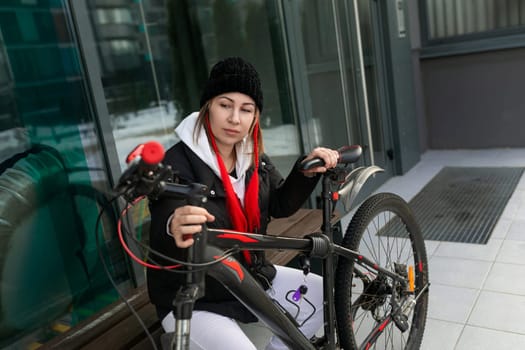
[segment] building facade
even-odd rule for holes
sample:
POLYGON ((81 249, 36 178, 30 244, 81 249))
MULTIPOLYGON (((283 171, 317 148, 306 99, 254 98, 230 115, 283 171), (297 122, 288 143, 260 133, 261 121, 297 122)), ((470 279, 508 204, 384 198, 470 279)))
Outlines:
MULTIPOLYGON (((371 182, 369 192, 389 178, 407 172, 428 148, 463 147, 467 138, 446 133, 451 123, 465 128, 476 121, 460 113, 466 108, 447 102, 448 78, 461 82, 476 74, 476 70, 459 75, 454 72, 472 60, 489 65, 506 58, 502 70, 520 63, 521 48, 497 47, 463 58, 472 38, 453 44, 464 49, 444 56, 440 40, 464 34, 469 26, 446 32, 447 1, 427 1, 421 10, 415 0, 331 0, 3 0, 0 9, 0 347, 35 348, 118 298, 114 283, 121 292, 144 282, 144 272, 126 258, 116 234, 117 217, 123 203, 113 202, 111 190, 125 166, 126 154, 143 141, 157 140, 167 147, 178 141, 172 130, 180 120, 199 107, 200 89, 212 65, 222 57, 238 55, 252 62, 260 73, 264 92, 264 109, 261 122, 267 151, 284 175, 301 153, 318 145, 334 147, 350 144, 363 144, 365 150, 361 165, 379 165, 386 171, 371 182)), ((147 203, 141 203, 133 209, 128 227, 140 241, 147 242, 147 203)), ((502 115, 521 125, 516 115, 523 103, 514 95, 502 115)), ((458 83, 449 94, 462 93, 458 83)), ((474 9, 464 8, 455 12, 472 13, 474 9)), ((503 35, 517 35, 512 28, 503 35)), ((493 122, 485 125, 494 131, 493 122)))

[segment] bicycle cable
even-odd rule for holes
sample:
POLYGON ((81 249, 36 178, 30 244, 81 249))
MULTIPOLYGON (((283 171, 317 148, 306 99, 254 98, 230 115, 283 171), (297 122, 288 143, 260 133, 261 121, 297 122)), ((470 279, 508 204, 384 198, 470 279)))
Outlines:
MULTIPOLYGON (((239 248, 232 248, 224 251, 222 255, 216 259, 202 263, 191 263, 175 259, 165 255, 139 241, 126 229, 122 230, 122 219, 127 216, 129 209, 145 197, 144 196, 138 198, 130 203, 128 201, 128 205, 121 213, 118 223, 118 232, 120 241, 128 255, 139 264, 143 266, 155 269, 167 270, 171 272, 184 273, 190 273, 202 271, 213 265, 221 262, 239 251, 239 248), (170 262, 177 264, 178 265, 168 266, 149 264, 135 255, 131 250, 123 238, 122 232, 123 232, 142 248, 149 252, 170 262), (190 271, 176 271, 176 269, 183 266, 186 267, 191 267, 202 268, 200 269, 193 269, 190 271)), ((147 258, 152 261, 151 257, 147 258)))
MULTIPOLYGON (((298 318, 301 309, 300 305, 294 300, 293 301, 293 296, 291 300, 289 295, 292 295, 297 292, 294 290, 290 290, 286 293, 285 297, 286 301, 288 301, 291 305, 295 306, 297 311, 294 317, 293 315, 293 317, 297 322, 297 316, 298 318)), ((301 300, 305 300, 312 308, 312 312, 299 324, 300 327, 304 325, 307 321, 311 319, 316 312, 317 310, 315 306, 309 299, 304 296, 301 296, 301 300)), ((281 304, 277 302, 278 304, 282 306, 281 304)))
MULTIPOLYGON (((116 282, 112 276, 108 265, 103 255, 100 241, 99 232, 102 217, 106 210, 104 205, 97 216, 95 227, 95 241, 98 255, 107 276, 113 288, 117 293, 119 297, 137 320, 148 338, 154 350, 159 350, 149 330, 140 316, 135 309, 120 290, 116 282)), ((233 248, 225 251, 222 256, 215 260, 201 264, 190 264, 167 256, 155 250, 136 239, 127 229, 124 229, 126 236, 130 237, 134 242, 147 251, 171 262, 175 262, 177 267, 182 266, 202 267, 199 269, 195 269, 188 271, 177 270, 173 268, 170 269, 158 264, 150 257, 148 259, 157 265, 147 264, 154 268, 158 268, 167 270, 171 272, 184 273, 204 271, 207 267, 220 262, 236 253, 238 249, 233 248)), ((131 251, 122 237, 120 227, 119 231, 119 239, 126 252, 133 259, 143 265, 146 263, 141 260, 131 251)), ((134 201, 134 203, 127 202, 128 206, 121 214, 117 225, 120 226, 122 218, 131 207, 129 206, 139 201, 134 201)), ((108 204, 111 205, 121 196, 118 195, 109 200, 108 204)))
MULTIPOLYGON (((131 304, 121 292, 112 276, 108 266, 103 256, 98 233, 102 216, 105 211, 105 207, 102 208, 97 217, 95 228, 95 236, 96 246, 99 257, 101 261, 106 274, 110 282, 120 298, 131 312, 137 320, 147 336, 154 350, 158 350, 156 343, 144 322, 140 316, 131 304)), ((109 204, 111 204, 120 196, 116 196, 109 201, 109 204)))

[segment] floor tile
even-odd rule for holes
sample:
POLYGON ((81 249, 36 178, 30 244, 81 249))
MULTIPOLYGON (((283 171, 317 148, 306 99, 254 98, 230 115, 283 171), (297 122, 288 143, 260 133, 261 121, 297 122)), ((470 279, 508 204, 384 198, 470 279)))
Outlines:
POLYGON ((500 263, 494 263, 482 288, 484 290, 520 295, 525 296, 525 274, 525 265, 506 264, 500 263))
POLYGON ((427 321, 421 349, 430 350, 454 350, 455 345, 457 342, 464 326, 463 324, 442 321, 429 318, 427 321))
MULTIPOLYGON (((429 266, 431 280, 429 306, 429 315, 421 350, 469 350, 520 349, 525 348, 525 325, 519 316, 525 314, 525 276, 525 244, 525 173, 517 185, 491 235, 489 242, 485 245, 445 242, 426 240, 425 244, 430 262, 429 266)), ((422 155, 420 162, 402 176, 393 177, 375 192, 394 192, 409 202, 444 166, 525 166, 525 149, 489 149, 487 150, 429 150, 422 155)), ((263 349, 271 334, 262 324, 252 324, 247 330, 259 350, 263 349)), ((348 215, 342 219, 345 228, 352 215, 348 215)))
POLYGON ((517 333, 525 335, 525 324, 523 321, 523 316, 525 313, 525 296, 521 296, 487 291, 482 291, 476 303, 473 311, 468 320, 467 325, 476 326, 497 330, 517 333))
POLYGON ((522 177, 518 183, 516 187, 516 190, 524 191, 525 189, 525 175, 522 175, 522 177))
POLYGON ((436 284, 432 284, 430 287, 429 302, 429 317, 431 318, 458 323, 465 323, 471 311, 479 291, 474 289, 453 287, 436 284))
POLYGON ((525 264, 525 241, 521 241, 505 240, 502 245, 500 250, 495 261, 503 263, 525 264))
POLYGON ((525 201, 525 182, 525 178, 522 178, 518 184, 510 199, 509 198, 509 202, 515 202, 519 204, 525 201), (524 186, 523 188, 520 188, 520 186, 524 186))
POLYGON ((512 224, 513 220, 508 218, 505 218, 501 217, 496 224, 493 230, 491 235, 491 239, 505 239, 512 224))
POLYGON ((516 217, 520 204, 516 202, 509 202, 511 203, 507 203, 501 215, 500 219, 502 218, 507 219, 514 220, 515 216, 516 217))
POLYGON ((429 263, 429 272, 431 284, 436 284, 476 289, 480 289, 490 269, 492 262, 474 260, 460 259, 445 257, 433 256, 429 263))
POLYGON ((523 149, 524 148, 506 148, 508 149, 503 149, 497 159, 504 160, 506 160, 506 162, 510 166, 523 166, 524 163, 525 165, 525 153, 523 149))
POLYGON ((425 246, 427 254, 428 259, 429 258, 434 255, 438 248, 438 247, 443 243, 439 241, 425 240, 425 246))
POLYGON ((525 335, 522 335, 513 333, 487 329, 477 327, 467 326, 461 335, 456 349, 460 350, 464 349, 481 350, 508 349, 523 349, 525 342, 525 335))
POLYGON ((442 257, 453 257, 457 258, 490 261, 494 261, 497 255, 503 241, 500 239, 490 239, 487 244, 474 244, 462 243, 442 242, 437 249, 434 255, 442 257))
POLYGON ((518 207, 515 214, 514 220, 525 220, 525 201, 522 201, 518 206, 518 207))
POLYGON ((521 241, 525 241, 525 214, 522 219, 517 219, 521 217, 518 211, 518 214, 516 218, 512 223, 509 228, 508 235, 507 233, 506 239, 511 240, 521 241))

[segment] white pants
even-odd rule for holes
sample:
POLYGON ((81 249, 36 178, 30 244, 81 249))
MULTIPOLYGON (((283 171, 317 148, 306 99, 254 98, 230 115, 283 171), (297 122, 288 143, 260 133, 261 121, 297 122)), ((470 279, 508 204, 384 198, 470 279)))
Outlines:
MULTIPOLYGON (((300 325, 306 318, 310 317, 299 329, 310 339, 323 325, 323 283, 321 276, 311 273, 305 277, 302 270, 281 266, 275 266, 277 271, 271 287, 267 292, 272 298, 276 300, 293 316, 297 315, 296 320, 300 325), (303 283, 309 288, 305 296, 315 307, 315 312, 312 316, 313 309, 305 300, 299 300, 299 314, 296 309, 286 298, 287 292, 294 291, 303 283)), ((209 312, 208 311, 193 311, 191 323, 191 350, 256 350, 255 346, 245 334, 234 319, 209 312)), ((175 324, 173 313, 169 313, 162 321, 162 326, 166 332, 174 332, 175 324)), ((289 349, 278 337, 273 336, 266 347, 267 350, 289 349)), ((291 299, 291 294, 287 297, 291 299)))

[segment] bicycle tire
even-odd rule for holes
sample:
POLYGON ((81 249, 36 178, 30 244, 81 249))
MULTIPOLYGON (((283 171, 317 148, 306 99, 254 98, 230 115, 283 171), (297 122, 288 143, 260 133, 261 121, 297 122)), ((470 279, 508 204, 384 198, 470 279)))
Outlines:
MULTIPOLYGON (((384 322, 386 318, 393 315, 391 306, 392 290, 401 295, 401 288, 392 279, 364 268, 351 259, 339 258, 335 276, 335 298, 337 329, 341 349, 419 349, 422 341, 426 320, 428 305, 428 272, 427 257, 423 238, 420 229, 408 204, 400 197, 391 193, 379 193, 368 198, 357 210, 348 226, 341 245, 346 248, 359 252, 380 266, 391 271, 407 269, 413 263, 415 279, 415 289, 411 296, 416 302, 414 307, 406 313, 406 323, 409 328, 403 333, 395 322, 384 322), (371 332, 378 333, 378 328, 381 332, 377 339, 371 342, 369 336, 371 332)), ((411 298, 406 293, 402 298, 411 298)), ((401 301, 401 297, 394 299, 401 301)))

